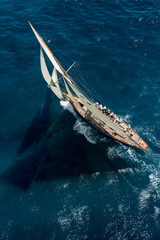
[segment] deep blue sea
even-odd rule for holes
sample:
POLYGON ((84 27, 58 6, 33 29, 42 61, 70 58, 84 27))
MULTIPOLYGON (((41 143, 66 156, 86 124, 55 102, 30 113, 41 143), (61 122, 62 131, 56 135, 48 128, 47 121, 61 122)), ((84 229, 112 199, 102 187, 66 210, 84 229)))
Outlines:
POLYGON ((160 239, 160 1, 156 0, 36 0, 29 1, 14 0, 5 0, 0 3, 0 140, 0 240, 7 240, 110 240, 119 240, 160 239), (58 100, 51 92, 41 74, 39 56, 39 45, 28 23, 28 19, 46 42, 57 58, 66 69, 75 61, 90 89, 97 92, 109 108, 133 127, 149 146, 147 151, 132 148, 116 142, 104 136, 81 119, 66 102, 58 100))

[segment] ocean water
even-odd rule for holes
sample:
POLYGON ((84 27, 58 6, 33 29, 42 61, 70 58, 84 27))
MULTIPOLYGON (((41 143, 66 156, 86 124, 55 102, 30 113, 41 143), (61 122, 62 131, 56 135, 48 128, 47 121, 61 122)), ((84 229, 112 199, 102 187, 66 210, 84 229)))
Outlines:
POLYGON ((160 239, 160 2, 156 0, 89 0, 43 0, 37 1, 5 0, 0 3, 0 37, 1 41, 0 48, 0 183, 0 240, 39 240, 64 239, 68 240, 101 239, 109 240, 126 239, 160 239), (66 69, 75 61, 91 90, 97 92, 108 106, 119 116, 128 122, 149 145, 148 150, 144 151, 125 146, 102 135, 82 120, 65 101, 60 101, 51 93, 41 75, 39 61, 39 45, 28 24, 28 20, 30 21, 66 69))

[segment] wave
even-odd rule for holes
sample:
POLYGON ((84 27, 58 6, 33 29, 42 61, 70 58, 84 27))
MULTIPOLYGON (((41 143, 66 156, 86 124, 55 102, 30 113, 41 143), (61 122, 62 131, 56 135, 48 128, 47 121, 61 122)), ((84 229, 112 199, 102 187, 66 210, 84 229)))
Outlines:
POLYGON ((85 137, 87 141, 91 143, 92 144, 96 144, 96 137, 93 133, 92 128, 85 122, 80 119, 80 118, 75 112, 71 104, 67 101, 60 101, 61 106, 65 109, 69 110, 74 116, 77 119, 73 127, 73 131, 74 130, 85 137))
POLYGON ((131 124, 132 115, 128 114, 124 115, 119 115, 120 118, 124 121, 129 124, 131 124))
POLYGON ((80 121, 82 120, 77 119, 77 120, 74 125, 73 128, 73 129, 79 133, 79 134, 84 135, 88 142, 90 142, 92 144, 96 144, 96 139, 92 131, 92 129, 87 123, 80 121))
MULTIPOLYGON (((58 221, 59 225, 63 232, 71 229, 74 223, 75 224, 76 222, 76 229, 73 228, 72 231, 69 232, 68 235, 67 239, 85 239, 86 234, 85 233, 84 229, 87 228, 86 223, 88 226, 89 220, 89 210, 88 206, 85 205, 73 207, 67 208, 66 209, 66 205, 64 205, 62 210, 59 212, 58 213, 58 221), (83 228, 83 232, 82 230, 83 228)), ((68 202, 64 203, 67 204, 68 204, 68 202)))
POLYGON ((60 104, 63 108, 68 110, 72 112, 73 114, 74 111, 70 103, 66 100, 67 101, 62 100, 61 99, 60 104))

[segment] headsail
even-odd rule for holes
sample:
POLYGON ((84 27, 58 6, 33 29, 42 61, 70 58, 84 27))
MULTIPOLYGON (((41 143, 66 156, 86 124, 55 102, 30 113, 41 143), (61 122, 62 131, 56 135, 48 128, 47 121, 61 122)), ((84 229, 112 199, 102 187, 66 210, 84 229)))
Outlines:
POLYGON ((47 45, 38 33, 34 28, 30 22, 29 21, 30 26, 32 29, 38 41, 45 52, 55 68, 56 68, 59 73, 63 75, 66 79, 66 80, 72 84, 72 82, 68 74, 67 73, 60 64, 49 48, 47 45))
POLYGON ((61 99, 64 99, 62 92, 59 85, 57 73, 56 68, 54 68, 53 71, 51 79, 50 87, 52 90, 57 96, 58 97, 61 99))
POLYGON ((64 78, 64 80, 65 86, 68 94, 71 100, 76 106, 80 107, 80 105, 78 105, 78 103, 75 99, 70 90, 65 80, 64 78))
POLYGON ((40 48, 40 62, 42 74, 44 78, 48 85, 58 98, 62 99, 64 98, 59 86, 57 75, 56 68, 54 68, 53 72, 52 77, 51 77, 49 72, 47 68, 44 56, 42 48, 40 48))
POLYGON ((59 99, 64 99, 63 95, 62 95, 61 91, 58 91, 60 90, 56 87, 55 86, 53 82, 54 81, 51 81, 50 86, 51 89, 54 93, 59 99))
POLYGON ((52 75, 52 79, 55 85, 58 86, 59 86, 58 81, 57 72, 55 68, 54 67, 52 75))

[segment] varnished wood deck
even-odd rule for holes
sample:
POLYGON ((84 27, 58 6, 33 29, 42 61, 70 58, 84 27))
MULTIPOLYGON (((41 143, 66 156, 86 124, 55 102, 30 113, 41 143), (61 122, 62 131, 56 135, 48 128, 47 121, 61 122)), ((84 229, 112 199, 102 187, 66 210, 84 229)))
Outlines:
MULTIPOLYGON (((112 120, 116 125, 120 129, 127 134, 126 135, 126 137, 123 136, 118 133, 115 133, 114 129, 113 129, 108 125, 96 117, 91 112, 87 110, 86 106, 81 107, 79 106, 78 106, 72 102, 67 94, 64 94, 67 99, 72 105, 74 108, 81 116, 83 118, 89 123, 103 133, 116 140, 126 144, 132 146, 142 149, 146 150, 148 147, 147 143, 131 128, 129 128, 129 125, 123 121, 120 123, 116 123, 116 122, 112 120), (127 129, 126 133, 125 131, 125 129, 127 129), (132 132, 132 136, 131 134, 132 132)), ((75 96, 75 100, 78 102, 76 103, 81 102, 79 98, 75 96)), ((108 117, 111 119, 110 116, 105 116, 108 117)))

